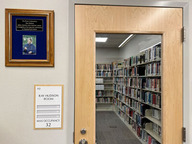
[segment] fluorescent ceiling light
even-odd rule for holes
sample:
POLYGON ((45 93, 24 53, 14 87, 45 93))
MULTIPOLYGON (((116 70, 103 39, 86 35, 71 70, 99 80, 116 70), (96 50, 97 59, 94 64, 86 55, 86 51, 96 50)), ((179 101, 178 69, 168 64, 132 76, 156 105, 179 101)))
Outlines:
POLYGON ((119 48, 125 45, 133 36, 133 34, 130 35, 118 46, 119 48))
POLYGON ((155 46, 161 44, 161 42, 159 42, 151 46, 140 51, 141 52, 142 52, 154 47, 155 46))
POLYGON ((96 37, 96 42, 106 42, 108 38, 106 37, 96 37))

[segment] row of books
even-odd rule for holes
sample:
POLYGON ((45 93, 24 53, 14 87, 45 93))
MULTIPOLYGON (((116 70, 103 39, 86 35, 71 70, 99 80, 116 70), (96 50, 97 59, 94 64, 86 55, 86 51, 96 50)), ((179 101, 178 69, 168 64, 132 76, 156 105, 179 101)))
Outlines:
POLYGON ((157 119, 160 120, 161 120, 161 111, 160 110, 152 109, 152 117, 157 119))
MULTIPOLYGON (((142 138, 142 136, 145 131, 146 130, 142 129, 143 125, 143 119, 146 120, 146 118, 142 118, 145 116, 145 110, 150 108, 152 108, 151 107, 141 103, 139 101, 145 101, 143 100, 142 99, 142 94, 143 96, 146 92, 139 89, 131 88, 131 86, 133 87, 137 87, 146 88, 146 82, 148 79, 146 81, 146 78, 134 78, 134 81, 133 78, 128 80, 130 80, 129 86, 127 87, 123 86, 122 88, 122 92, 134 98, 138 99, 138 101, 122 95, 118 94, 118 98, 125 103, 118 102, 118 104, 127 116, 129 116, 129 118, 127 117, 122 113, 120 114, 124 116, 125 116, 128 124, 132 124, 132 128, 135 129, 136 133, 143 141, 155 144, 160 144, 160 143, 147 133, 147 138, 145 139, 142 138), (132 119, 130 119, 131 116, 132 119), (144 110, 142 110, 143 108, 144 110)), ((159 103, 160 101, 160 94, 155 94, 152 92, 148 92, 146 93, 151 93, 151 96, 153 93, 153 97, 155 96, 159 97, 159 103)), ((121 88, 119 88, 120 93, 121 92, 121 88)), ((154 98, 152 99, 154 99, 152 102, 156 99, 154 98)), ((149 101, 150 103, 150 98, 149 101)), ((159 106, 160 108, 160 103, 159 106)), ((128 84, 128 81, 127 82, 128 84)))
POLYGON ((142 127, 142 125, 144 117, 143 116, 138 114, 139 113, 133 113, 133 118, 136 122, 138 125, 142 127))
POLYGON ((143 141, 144 141, 148 144, 161 144, 151 136, 144 130, 143 129, 142 136, 141 137, 143 141))
POLYGON ((107 90, 109 91, 104 91, 104 95, 113 95, 114 91, 112 90, 107 90))
POLYGON ((129 88, 130 91, 129 91, 128 95, 134 98, 139 99, 140 97, 140 90, 136 89, 129 88))
POLYGON ((121 104, 119 104, 120 107, 123 112, 127 114, 125 115, 128 115, 131 119, 132 117, 132 121, 133 120, 139 124, 140 124, 141 127, 142 123, 141 125, 141 120, 143 117, 136 112, 136 111, 129 107, 125 105, 121 104))
POLYGON ((124 61, 120 61, 122 62, 113 62, 113 69, 121 68, 124 67, 124 61))
POLYGON ((118 104, 118 101, 115 97, 113 100, 113 105, 114 103, 117 107, 118 104))
POLYGON ((95 82, 97 83, 95 84, 99 83, 103 83, 103 78, 96 78, 95 82))
POLYGON ((125 86, 128 86, 131 87, 129 86, 134 87, 138 87, 139 89, 140 83, 140 79, 142 78, 125 78, 125 82, 124 80, 125 84, 124 82, 125 86))
POLYGON ((133 117, 133 113, 134 113, 133 109, 129 108, 131 107, 124 106, 124 112, 129 116, 132 118, 133 117))
POLYGON ((123 109, 123 105, 125 104, 121 103, 123 102, 117 101, 117 104, 119 108, 123 109))
POLYGON ((146 92, 142 91, 141 96, 141 100, 146 103, 152 105, 157 106, 155 107, 161 108, 161 95, 156 93, 150 92, 146 92))
POLYGON ((145 51, 145 62, 153 61, 154 60, 162 58, 161 57, 161 44, 160 44, 158 45, 157 45, 145 51))
POLYGON ((132 67, 129 72, 130 72, 129 75, 130 76, 138 76, 137 71, 137 67, 132 67))
POLYGON ((96 103, 109 103, 113 102, 112 98, 96 98, 96 103))
POLYGON ((145 122, 150 122, 145 119, 147 121, 143 122, 142 121, 143 119, 144 118, 135 113, 130 109, 128 108, 130 112, 128 112, 128 113, 121 108, 122 109, 118 111, 118 113, 124 120, 125 121, 131 126, 132 126, 132 128, 140 139, 148 144, 161 144, 150 135, 146 132, 144 128, 145 128, 145 122), (121 111, 123 110, 124 112, 121 111), (128 114, 129 113, 131 114, 128 114), (130 118, 131 117, 133 118, 130 118))
POLYGON ((119 99, 121 101, 126 103, 126 99, 125 101, 126 97, 119 93, 116 93, 115 97, 119 99))
POLYGON ((155 63, 145 65, 147 66, 139 67, 132 67, 131 69, 125 68, 124 71, 124 75, 125 77, 132 76, 150 76, 161 75, 161 63, 159 62, 155 63))
POLYGON ((137 112, 141 115, 145 115, 145 110, 149 108, 148 106, 137 101, 132 99, 126 99, 126 102, 122 103, 121 101, 118 102, 118 106, 120 107, 124 106, 125 107, 129 107, 133 110, 137 112))
POLYGON ((109 71, 110 72, 104 71, 98 71, 100 72, 96 72, 96 77, 112 77, 113 73, 109 71))
POLYGON ((119 116, 123 118, 125 122, 126 121, 129 125, 131 125, 132 127, 133 121, 127 114, 126 115, 124 111, 123 113, 120 109, 118 112, 119 116))
POLYGON ((152 128, 153 132, 160 136, 161 136, 161 127, 154 123, 152 123, 152 128))
MULTIPOLYGON (((161 79, 157 78, 125 78, 124 81, 124 90, 126 87, 135 88, 147 89, 149 90, 156 91, 160 92, 161 88, 161 79)), ((115 79, 115 82, 118 82, 122 84, 123 78, 121 79, 115 79)))
POLYGON ((125 77, 134 76, 141 76, 142 75, 143 77, 144 74, 140 74, 138 70, 140 69, 137 67, 133 67, 131 68, 125 68, 124 71, 124 75, 125 77))
POLYGON ((161 90, 161 79, 157 78, 146 78, 146 82, 145 83, 144 88, 149 90, 156 91, 160 92, 161 90))
POLYGON ((148 107, 148 106, 144 104, 132 99, 131 102, 131 107, 135 109, 136 110, 138 110, 136 111, 143 115, 145 115, 145 110, 150 107, 148 107))
POLYGON ((101 69, 108 70, 112 70, 113 69, 112 64, 96 64, 96 69, 101 69))
POLYGON ((141 138, 142 133, 143 129, 135 122, 133 120, 132 127, 132 128, 136 133, 139 138, 141 138))
POLYGON ((136 55, 138 56, 133 56, 129 58, 125 59, 124 67, 125 65, 125 67, 136 66, 136 65, 141 63, 144 62, 145 58, 144 60, 144 56, 143 59, 141 54, 136 55))
MULTIPOLYGON (((112 79, 110 80, 111 79, 107 80, 105 77, 105 79, 101 78, 96 78, 95 83, 98 84, 105 84, 112 85, 113 83, 112 79)), ((110 77, 109 76, 109 78, 110 78, 110 77)))
POLYGON ((149 64, 144 67, 133 67, 130 69, 124 69, 124 75, 125 77, 134 76, 152 76, 161 75, 161 64, 159 63, 152 63, 154 64, 149 64))
POLYGON ((96 96, 105 96, 104 93, 104 91, 99 90, 97 91, 96 92, 96 96))
POLYGON ((123 85, 124 83, 124 78, 119 78, 117 77, 113 79, 113 81, 116 85, 117 84, 123 85))
POLYGON ((130 76, 130 69, 126 68, 124 70, 124 76, 126 77, 130 76))
POLYGON ((133 88, 129 87, 127 87, 123 86, 122 93, 125 95, 130 96, 134 98, 140 98, 140 90, 138 89, 133 88))
MULTIPOLYGON (((118 92, 122 92, 122 94, 126 95, 138 100, 139 101, 145 102, 147 104, 154 105, 156 107, 161 108, 161 95, 158 93, 151 92, 145 91, 141 91, 143 90, 132 88, 122 86, 124 87, 122 87, 118 85, 116 86, 115 84, 115 88, 116 88, 118 92)), ((116 91, 115 93, 117 93, 116 91)))
POLYGON ((113 90, 113 89, 112 85, 105 85, 105 90, 113 90))
POLYGON ((133 66, 147 62, 159 59, 161 58, 161 44, 159 44, 155 46, 150 48, 149 49, 144 51, 145 52, 142 52, 136 56, 133 56, 129 58, 124 60, 125 61, 124 64, 125 67, 133 66))
MULTIPOLYGON (((137 117, 141 117, 146 115, 145 114, 146 110, 152 110, 152 117, 153 117, 159 120, 161 119, 161 111, 159 110, 154 109, 150 109, 150 107, 137 101, 135 101, 135 100, 117 93, 116 96, 117 99, 119 100, 117 104, 118 104, 119 108, 120 106, 122 110, 124 110, 125 113, 131 117, 136 120, 136 116, 135 118, 134 115, 135 113, 135 115, 137 114, 138 116, 137 117), (137 111, 138 112, 139 112, 140 115, 138 115, 137 111), (135 112, 136 110, 136 114, 135 112)), ((140 124, 141 126, 141 122, 140 120, 140 124)))
MULTIPOLYGON (((133 56, 124 60, 125 62, 124 63, 124 67, 127 67, 128 68, 132 66, 137 66, 135 65, 140 64, 140 57, 141 55, 140 54, 136 56, 133 56)), ((143 60, 145 60, 144 58, 143 60)))
POLYGON ((159 90, 160 92, 160 86, 161 82, 160 84, 160 79, 154 78, 125 78, 124 85, 127 87, 141 88, 142 89, 148 88, 148 89, 150 88, 152 90, 157 91, 159 90))
POLYGON ((130 64, 131 62, 130 66, 133 66, 137 64, 138 59, 137 58, 139 57, 135 56, 132 56, 130 59, 130 64))
POLYGON ((98 97, 101 96, 99 97, 106 96, 113 96, 113 91, 109 91, 97 90, 96 92, 96 96, 98 97))
POLYGON ((96 90, 104 90, 104 85, 96 85, 96 90))
POLYGON ((161 73, 161 62, 156 62, 158 63, 154 63, 148 64, 146 66, 146 74, 149 75, 160 75, 161 73))
POLYGON ((120 85, 114 84, 113 88, 114 88, 115 91, 122 92, 122 86, 120 85))
POLYGON ((114 72, 114 76, 123 76, 123 69, 118 69, 120 70, 115 70, 114 72))
POLYGON ((124 67, 129 67, 130 65, 130 58, 126 58, 128 59, 124 59, 124 67))

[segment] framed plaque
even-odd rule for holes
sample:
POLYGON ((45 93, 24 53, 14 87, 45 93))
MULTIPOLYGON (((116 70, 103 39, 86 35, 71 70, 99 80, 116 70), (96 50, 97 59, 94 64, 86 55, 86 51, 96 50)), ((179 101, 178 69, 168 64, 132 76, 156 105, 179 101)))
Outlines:
POLYGON ((49 67, 53 67, 54 65, 54 11, 48 10, 33 10, 13 9, 5 9, 5 65, 8 66, 24 66, 49 67))
POLYGON ((34 90, 34 129, 62 129, 63 127, 63 98, 64 86, 62 85, 35 85, 34 90))

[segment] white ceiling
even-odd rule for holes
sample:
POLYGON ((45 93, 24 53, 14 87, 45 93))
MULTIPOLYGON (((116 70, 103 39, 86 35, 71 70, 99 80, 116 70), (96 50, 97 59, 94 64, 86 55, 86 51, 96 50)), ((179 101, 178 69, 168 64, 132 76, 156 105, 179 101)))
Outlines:
MULTIPOLYGON (((107 42, 101 43, 103 42, 96 42, 96 48, 118 48, 118 46, 131 34, 96 34, 96 37, 108 37, 108 38, 107 42)), ((128 43, 132 41, 137 42, 137 45, 142 49, 144 48, 143 45, 147 45, 149 42, 149 44, 156 40, 157 38, 161 39, 161 36, 159 35, 149 35, 139 34, 135 34, 135 35, 132 39, 131 38, 129 42, 128 40, 128 43)))
POLYGON ((96 34, 96 37, 108 37, 108 38, 107 42, 101 43, 103 42, 97 42, 96 45, 97 48, 118 48, 118 46, 131 34, 96 34))

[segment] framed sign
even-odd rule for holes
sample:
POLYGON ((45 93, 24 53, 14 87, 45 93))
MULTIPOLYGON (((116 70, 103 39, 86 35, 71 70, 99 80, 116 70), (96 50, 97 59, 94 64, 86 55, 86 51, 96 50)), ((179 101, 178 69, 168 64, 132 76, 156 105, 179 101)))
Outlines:
POLYGON ((63 92, 64 86, 62 85, 35 85, 34 90, 34 129, 62 129, 63 127, 63 92))
POLYGON ((53 67, 54 65, 54 11, 48 10, 32 10, 10 9, 5 9, 5 65, 8 66, 39 66, 53 67))

